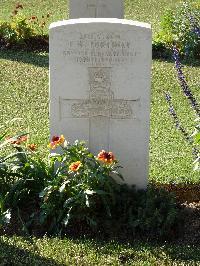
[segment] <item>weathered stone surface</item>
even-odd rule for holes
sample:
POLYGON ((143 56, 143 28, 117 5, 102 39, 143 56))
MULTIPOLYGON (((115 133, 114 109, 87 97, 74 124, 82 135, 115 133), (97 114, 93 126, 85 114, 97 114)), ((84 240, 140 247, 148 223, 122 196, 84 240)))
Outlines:
POLYGON ((122 172, 127 184, 135 184, 140 188, 144 188, 147 183, 148 172, 150 101, 151 46, 151 32, 150 25, 126 20, 112 19, 78 19, 53 23, 50 28, 50 115, 51 135, 64 134, 69 141, 80 140, 86 140, 92 152, 96 154, 102 149, 114 152, 123 167, 122 172))
POLYGON ((69 1, 70 11, 70 17, 71 19, 78 18, 120 18, 120 19, 124 17, 124 13, 123 0, 71 0, 69 1))

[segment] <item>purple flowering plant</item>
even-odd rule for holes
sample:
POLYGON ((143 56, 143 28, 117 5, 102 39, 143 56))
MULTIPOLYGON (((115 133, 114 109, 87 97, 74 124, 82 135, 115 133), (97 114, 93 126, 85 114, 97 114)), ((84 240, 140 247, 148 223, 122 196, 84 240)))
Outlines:
POLYGON ((179 82, 183 95, 186 97, 190 105, 192 110, 194 111, 197 118, 198 123, 195 128, 195 132, 191 135, 187 132, 187 129, 183 127, 178 116, 173 104, 172 99, 172 98, 169 92, 166 92, 165 95, 166 100, 169 106, 169 112, 173 119, 176 127, 182 134, 187 142, 192 145, 193 149, 194 161, 194 170, 200 170, 200 123, 199 125, 200 117, 200 106, 197 100, 193 94, 188 84, 184 75, 181 62, 178 48, 174 46, 173 49, 173 57, 175 64, 175 69, 176 69, 179 82))

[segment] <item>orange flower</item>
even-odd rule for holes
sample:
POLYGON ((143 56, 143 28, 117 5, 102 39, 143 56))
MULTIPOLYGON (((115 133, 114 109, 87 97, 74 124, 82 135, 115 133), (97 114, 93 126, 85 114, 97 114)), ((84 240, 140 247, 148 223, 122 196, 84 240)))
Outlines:
POLYGON ((35 151, 37 146, 36 144, 28 144, 28 148, 32 151, 35 151))
POLYGON ((73 163, 69 166, 69 170, 75 172, 79 170, 82 165, 83 164, 79 161, 73 163))
POLYGON ((110 164, 114 162, 115 160, 115 158, 112 152, 107 152, 104 150, 103 150, 98 154, 98 158, 97 156, 98 160, 99 160, 105 163, 110 164))
POLYGON ((59 136, 61 137, 57 136, 53 136, 51 141, 48 146, 49 148, 54 149, 60 145, 64 143, 65 139, 63 135, 59 136))
POLYGON ((22 136, 19 138, 20 142, 28 141, 27 140, 27 136, 22 136))
POLYGON ((27 136, 22 136, 18 137, 7 137, 6 140, 13 145, 20 145, 22 142, 27 141, 27 136))

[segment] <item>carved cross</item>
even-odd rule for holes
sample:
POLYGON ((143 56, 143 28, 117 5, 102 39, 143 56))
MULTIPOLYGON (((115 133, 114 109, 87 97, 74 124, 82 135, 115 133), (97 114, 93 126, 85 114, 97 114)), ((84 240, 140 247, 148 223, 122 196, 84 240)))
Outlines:
POLYGON ((91 3, 87 4, 87 8, 89 11, 89 16, 94 17, 94 18, 101 17, 102 13, 103 14, 106 7, 106 4, 98 0, 96 0, 96 2, 91 3))
POLYGON ((71 19, 78 18, 90 18, 88 17, 97 18, 123 18, 124 16, 124 9, 123 4, 124 0, 69 0, 70 8, 69 6, 70 13, 70 17, 71 19))
MULTIPOLYGON (((133 104, 139 100, 134 100, 114 99, 114 94, 111 89, 111 68, 107 67, 92 67, 88 69, 89 75, 89 85, 90 83, 89 99, 83 100, 68 100, 66 99, 62 100, 64 105, 69 104, 70 107, 65 109, 71 112, 70 116, 74 118, 89 118, 89 143, 90 149, 94 152, 96 152, 95 147, 97 150, 101 149, 105 149, 109 150, 109 139, 110 125, 111 119, 129 119, 133 118, 133 104)), ((66 114, 61 114, 61 119, 64 115, 66 114)))
POLYGON ((91 4, 87 4, 87 8, 89 11, 89 16, 92 17, 96 18, 97 16, 97 3, 93 3, 91 4))

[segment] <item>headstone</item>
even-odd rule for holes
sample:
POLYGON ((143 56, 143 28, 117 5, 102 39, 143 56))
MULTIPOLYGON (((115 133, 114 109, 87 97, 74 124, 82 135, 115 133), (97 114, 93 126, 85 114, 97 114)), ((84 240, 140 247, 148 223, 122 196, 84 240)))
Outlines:
POLYGON ((54 22, 50 28, 50 115, 51 135, 58 135, 63 134, 71 142, 77 139, 87 141, 91 151, 97 155, 102 149, 113 152, 123 167, 122 172, 126 183, 135 185, 139 188, 146 188, 148 176, 149 148, 150 99, 151 59, 152 48, 151 43, 151 29, 149 24, 119 19, 83 19, 54 22))
POLYGON ((70 0, 69 4, 70 6, 70 19, 79 18, 123 18, 124 16, 123 0, 70 0))

